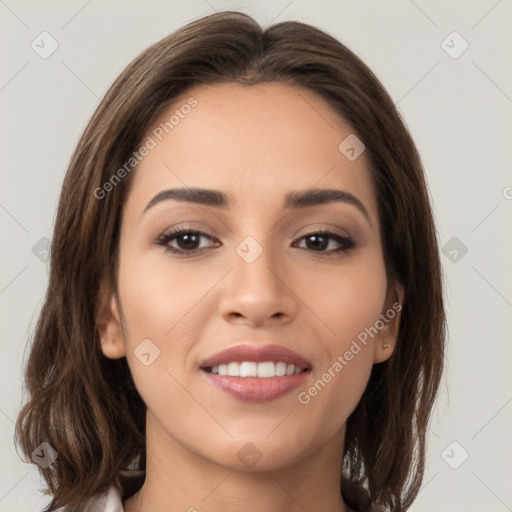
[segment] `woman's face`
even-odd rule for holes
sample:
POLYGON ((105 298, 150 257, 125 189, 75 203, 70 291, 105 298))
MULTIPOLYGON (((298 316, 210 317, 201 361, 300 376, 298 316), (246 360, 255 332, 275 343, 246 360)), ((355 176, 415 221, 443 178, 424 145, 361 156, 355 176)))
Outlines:
POLYGON ((143 142, 148 148, 137 167, 122 216, 118 272, 118 296, 111 295, 111 317, 104 316, 100 324, 103 352, 108 358, 126 357, 136 386, 148 409, 148 435, 164 454, 180 449, 227 467, 269 469, 284 467, 329 446, 341 457, 345 422, 362 396, 373 365, 390 357, 394 346, 392 327, 399 317, 392 307, 396 296, 386 297, 387 286, 375 194, 364 150, 351 138, 339 147, 353 132, 322 99, 311 92, 276 83, 251 86, 213 85, 188 91, 154 123, 143 142), (214 358, 220 352, 243 345, 243 351, 214 358), (311 191, 338 191, 321 197, 311 191), (171 191, 181 190, 181 198, 171 191))

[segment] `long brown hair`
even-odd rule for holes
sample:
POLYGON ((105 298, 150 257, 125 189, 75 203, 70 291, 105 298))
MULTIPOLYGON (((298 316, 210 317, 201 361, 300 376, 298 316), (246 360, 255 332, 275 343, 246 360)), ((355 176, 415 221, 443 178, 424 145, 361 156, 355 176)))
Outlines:
POLYGON ((403 284, 405 292, 396 349, 388 361, 374 366, 362 399, 347 421, 344 461, 345 474, 341 488, 349 503, 356 488, 366 488, 367 500, 378 501, 394 511, 405 511, 418 494, 424 471, 427 426, 442 372, 445 335, 442 277, 436 233, 421 161, 406 127, 384 87, 363 62, 342 43, 315 27, 292 21, 279 23, 264 29, 246 14, 226 11, 196 20, 148 48, 123 71, 101 102, 78 143, 63 184, 52 242, 49 284, 35 332, 26 370, 26 383, 29 399, 19 414, 16 431, 18 442, 28 458, 40 443, 47 442, 59 455, 47 469, 40 469, 56 504, 79 508, 88 498, 114 484, 121 469, 131 467, 145 468, 145 405, 134 386, 126 359, 112 360, 102 355, 97 327, 100 282, 106 281, 114 291, 121 213, 135 170, 115 184, 115 189, 98 200, 98 191, 131 157, 157 115, 174 99, 195 85, 217 83, 255 84, 274 80, 316 92, 350 125, 366 147, 378 201, 383 247, 388 277, 403 284))

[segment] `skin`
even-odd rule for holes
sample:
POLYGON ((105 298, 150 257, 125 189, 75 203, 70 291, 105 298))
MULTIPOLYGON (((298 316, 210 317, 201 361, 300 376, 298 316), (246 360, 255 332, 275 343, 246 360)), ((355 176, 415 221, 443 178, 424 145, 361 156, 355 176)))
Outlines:
MULTIPOLYGON (((143 488, 124 503, 125 512, 187 510, 214 511, 251 510, 284 511, 349 510, 340 495, 341 464, 346 420, 362 396, 373 365, 391 357, 398 330, 398 314, 305 406, 296 399, 299 392, 309 389, 366 328, 373 325, 404 294, 400 285, 386 281, 376 198, 365 154, 350 162, 337 147, 353 131, 323 99, 308 91, 275 82, 247 87, 232 84, 213 85, 188 91, 154 123, 156 127, 192 96, 199 103, 139 164, 123 211, 117 277, 119 295, 106 289, 108 307, 100 315, 99 330, 105 357, 126 357, 137 388, 147 406, 147 474, 143 488), (224 349, 243 342, 257 344, 277 343, 300 353, 314 366, 305 385, 275 400, 256 404, 239 401, 214 388, 198 368, 200 361, 224 349), (284 210, 284 194, 313 188, 333 188, 350 192, 364 204, 369 220, 352 204, 335 202, 293 210, 284 210), (162 202, 143 212, 148 202, 163 189, 197 186, 225 192, 234 204, 226 209, 173 200, 162 202), (167 252, 154 241, 177 225, 205 232, 198 254, 187 258, 167 252), (355 249, 325 254, 341 246, 332 238, 327 248, 318 249, 304 236, 327 229, 354 239, 355 249), (160 349, 160 356, 147 367, 136 358, 133 351, 147 337, 160 349), (250 265, 235 250, 248 235, 261 245, 263 253, 250 265), (262 456, 254 466, 246 467, 236 453, 250 441, 262 456)), ((177 250, 188 250, 181 238, 169 243, 177 250)))

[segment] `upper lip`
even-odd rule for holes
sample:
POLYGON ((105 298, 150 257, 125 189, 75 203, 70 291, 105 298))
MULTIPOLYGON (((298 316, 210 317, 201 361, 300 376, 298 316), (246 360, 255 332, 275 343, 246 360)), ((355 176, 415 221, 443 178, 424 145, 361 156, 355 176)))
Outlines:
POLYGON ((262 345, 257 346, 246 344, 240 344, 221 351, 204 360, 200 364, 200 368, 209 368, 232 362, 241 362, 245 361, 258 362, 272 361, 277 362, 283 362, 287 364, 291 364, 301 368, 311 368, 311 363, 305 358, 288 348, 275 344, 262 345))

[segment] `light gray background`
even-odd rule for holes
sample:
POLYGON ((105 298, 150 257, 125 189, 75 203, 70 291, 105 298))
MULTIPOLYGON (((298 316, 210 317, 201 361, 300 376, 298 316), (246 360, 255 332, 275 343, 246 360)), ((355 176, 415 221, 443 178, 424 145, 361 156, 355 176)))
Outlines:
POLYGON ((511 220, 512 204, 511 145, 512 81, 511 0, 447 1, 405 0, 385 1, 213 1, 126 1, 72 0, 64 2, 0 0, 2 65, 0 91, 2 111, 0 221, 2 241, 2 262, 0 276, 1 345, 2 349, 0 421, 2 448, 0 483, 0 511, 39 511, 48 500, 37 491, 42 486, 36 471, 20 461, 13 446, 13 426, 22 399, 21 374, 27 342, 43 300, 48 274, 47 265, 31 249, 43 238, 51 235, 57 200, 68 161, 82 131, 104 93, 121 70, 146 47, 191 20, 218 10, 239 10, 254 16, 261 24, 292 19, 311 23, 330 32, 354 50, 375 72, 395 100, 419 148, 426 170, 442 247, 457 236, 459 247, 448 245, 442 258, 445 273, 449 335, 448 366, 430 432, 427 475, 412 512, 475 511, 500 512, 512 509, 512 445, 510 434, 512 421, 511 332, 512 293, 510 264, 512 253, 511 220), (42 31, 48 31, 60 47, 45 60, 30 47, 42 31), (470 47, 455 60, 445 50, 456 53, 464 44, 457 36, 445 39, 456 30, 470 47), (462 256, 460 243, 468 248, 462 256))

